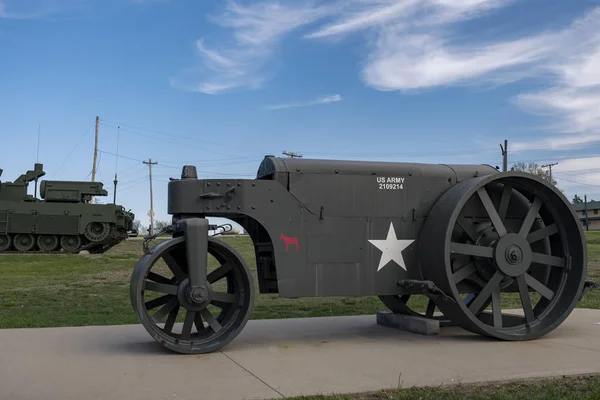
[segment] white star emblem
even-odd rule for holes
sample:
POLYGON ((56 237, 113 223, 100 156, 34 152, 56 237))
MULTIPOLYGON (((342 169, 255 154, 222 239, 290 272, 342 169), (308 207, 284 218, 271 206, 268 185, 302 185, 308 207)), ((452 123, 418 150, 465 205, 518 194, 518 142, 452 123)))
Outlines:
POLYGON ((391 223, 387 234, 387 238, 383 240, 369 240, 369 242, 382 251, 381 257, 377 271, 381 269, 391 261, 395 261, 399 266, 406 270, 407 270, 402 254, 402 251, 408 247, 415 240, 401 240, 397 239, 393 224, 391 223))

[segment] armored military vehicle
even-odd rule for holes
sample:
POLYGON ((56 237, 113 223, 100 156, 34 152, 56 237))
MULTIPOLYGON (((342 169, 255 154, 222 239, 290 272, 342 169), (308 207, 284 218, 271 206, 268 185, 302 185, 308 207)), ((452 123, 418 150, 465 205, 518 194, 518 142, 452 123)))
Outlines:
POLYGON ((92 253, 102 253, 127 238, 127 232, 132 229, 134 215, 118 204, 90 204, 92 196, 108 196, 101 182, 71 181, 40 181, 40 199, 28 194, 29 183, 45 175, 42 164, 35 164, 35 168, 20 176, 13 182, 0 182, 0 253, 11 252, 18 253, 41 252, 47 253, 62 252, 72 253, 86 250, 92 253))

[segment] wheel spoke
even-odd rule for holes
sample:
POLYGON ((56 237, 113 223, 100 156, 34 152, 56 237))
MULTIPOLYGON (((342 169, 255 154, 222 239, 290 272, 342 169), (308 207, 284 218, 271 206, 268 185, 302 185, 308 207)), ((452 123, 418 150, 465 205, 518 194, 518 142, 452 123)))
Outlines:
POLYGON ((527 237, 534 221, 542 204, 542 200, 540 196, 536 196, 530 208, 529 209, 527 214, 520 229, 519 234, 524 237, 527 237))
POLYGON ((232 269, 232 266, 229 264, 224 264, 219 267, 207 275, 207 281, 212 284, 213 283, 221 279, 227 275, 232 269))
POLYGON ((517 276, 518 287, 522 305, 525 315, 527 323, 530 324, 533 322, 535 318, 531 304, 526 282, 524 275, 517 276))
POLYGON ((526 273, 524 275, 525 281, 527 284, 529 286, 547 299, 550 300, 554 297, 554 292, 547 287, 532 276, 526 273))
POLYGON ((165 277, 153 272, 149 272, 148 274, 148 278, 158 283, 169 284, 173 283, 171 281, 171 280, 165 277))
POLYGON ((452 278, 452 280, 455 285, 459 283, 475 272, 476 272, 476 267, 474 263, 470 263, 453 273, 452 278))
POLYGON ((451 252, 456 254, 469 255, 480 257, 493 258, 494 249, 492 247, 482 246, 473 245, 453 242, 451 244, 451 252))
POLYGON ((201 314, 197 312, 194 319, 194 323, 196 327, 196 328, 199 333, 205 331, 206 329, 202 320, 201 314))
POLYGON ((558 227, 556 223, 553 224, 545 227, 535 231, 535 232, 531 233, 527 236, 527 240, 529 244, 534 243, 540 240, 550 236, 559 232, 559 231, 558 227))
POLYGON ((177 279, 178 279, 184 276, 184 272, 183 271, 175 259, 171 254, 172 253, 165 253, 162 257, 164 261, 177 279))
POLYGON ((176 307, 179 305, 177 297, 174 297, 168 302, 152 317, 155 322, 156 323, 160 323, 164 317, 176 307))
POLYGON ((501 309, 500 292, 499 287, 492 292, 492 303, 493 321, 494 327, 498 328, 502 328, 503 324, 502 323, 502 316, 501 309))
POLYGON ((477 191, 477 192, 482 203, 487 213, 499 236, 502 237, 507 233, 506 229, 488 194, 484 186, 477 191))
POLYGON ((512 185, 508 184, 504 184, 504 186, 500 203, 498 213, 502 221, 504 221, 505 220, 512 193, 512 185))
POLYGON ((176 305, 170 312, 163 330, 167 333, 171 333, 177 317, 179 310, 180 306, 176 305))
POLYGON ((215 333, 221 330, 222 328, 221 324, 219 323, 209 310, 205 308, 200 311, 201 314, 203 318, 204 318, 215 333))
POLYGON ((406 295, 403 295, 400 297, 401 301, 405 303, 406 304, 409 300, 411 296, 410 294, 406 295))
POLYGON ((184 340, 189 340, 191 335, 191 332, 193 324, 196 311, 194 311, 188 310, 185 317, 184 324, 183 323, 181 338, 184 340))
POLYGON ((167 303, 173 296, 168 294, 149 301, 145 303, 146 309, 150 310, 167 303))
POLYGON ((145 283, 144 290, 147 290, 157 292, 165 293, 173 295, 177 295, 178 290, 178 286, 174 285, 169 285, 161 283, 154 282, 146 279, 144 282, 145 283))
POLYGON ((563 258, 545 254, 533 252, 532 255, 532 262, 545 265, 550 265, 558 267, 565 267, 567 261, 563 258))
POLYGON ((213 292, 211 295, 211 304, 223 308, 237 301, 237 296, 234 294, 219 292, 213 292))
POLYGON ((488 282, 486 285, 468 307, 475 315, 477 313, 494 290, 499 290, 499 284, 503 277, 503 275, 500 271, 496 271, 492 278, 488 282))
POLYGON ((429 300, 426 311, 426 317, 429 318, 433 318, 436 306, 435 302, 431 299, 429 299, 429 300))
POLYGON ((461 228, 468 236, 471 241, 476 242, 477 240, 477 235, 475 230, 470 222, 464 217, 460 217, 457 219, 457 223, 461 228))

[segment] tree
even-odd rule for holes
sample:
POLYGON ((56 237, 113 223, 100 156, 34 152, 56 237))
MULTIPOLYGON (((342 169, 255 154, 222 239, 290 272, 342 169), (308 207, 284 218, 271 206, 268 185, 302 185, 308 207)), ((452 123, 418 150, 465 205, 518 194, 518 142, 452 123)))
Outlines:
POLYGON ((154 233, 157 233, 161 231, 171 224, 170 223, 169 221, 162 221, 158 220, 154 222, 154 233))
POLYGON ((583 199, 580 199, 582 198, 577 195, 579 194, 575 194, 572 202, 574 204, 583 203, 583 199))
MULTIPOLYGON (((526 163, 522 162, 514 164, 512 168, 513 170, 525 172, 538 176, 548 181, 549 181, 549 177, 548 173, 535 162, 526 163)), ((551 183, 555 186, 557 186, 557 182, 553 177, 551 183)))
POLYGON ((141 221, 139 220, 134 220, 132 225, 133 229, 138 230, 136 231, 140 232, 141 225, 141 221))

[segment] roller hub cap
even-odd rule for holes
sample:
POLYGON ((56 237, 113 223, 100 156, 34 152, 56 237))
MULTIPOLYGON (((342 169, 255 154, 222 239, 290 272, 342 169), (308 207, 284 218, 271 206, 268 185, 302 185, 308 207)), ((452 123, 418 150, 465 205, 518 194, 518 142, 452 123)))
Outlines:
POLYGON ((211 291, 209 287, 196 288, 192 290, 189 283, 189 278, 186 278, 183 282, 179 284, 177 296, 180 303, 183 307, 189 310, 199 311, 205 308, 210 304, 211 298, 211 291))
POLYGON ((531 265, 532 257, 531 247, 525 238, 517 234, 511 233, 513 234, 508 234, 501 238, 495 249, 495 260, 500 271, 506 275, 512 277, 516 277, 525 273, 531 265))

